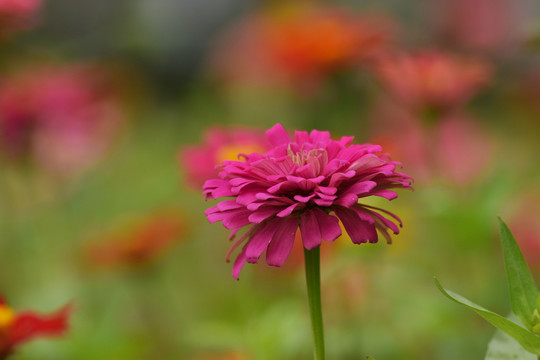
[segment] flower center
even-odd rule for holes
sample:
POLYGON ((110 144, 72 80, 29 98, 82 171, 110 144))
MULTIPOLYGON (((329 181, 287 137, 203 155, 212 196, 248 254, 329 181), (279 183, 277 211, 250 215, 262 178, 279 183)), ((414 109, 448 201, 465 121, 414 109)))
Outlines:
POLYGON ((320 148, 309 150, 303 149, 297 152, 293 151, 289 145, 287 152, 293 163, 297 165, 298 167, 302 167, 308 164, 312 165, 314 172, 314 176, 318 176, 328 163, 328 155, 326 150, 320 148))
POLYGON ((11 325, 14 320, 15 316, 15 312, 10 308, 4 305, 0 305, 0 330, 6 328, 11 325))
POLYGON ((242 153, 245 154, 249 154, 254 152, 259 153, 263 153, 264 151, 263 147, 256 143, 251 143, 249 144, 234 144, 222 146, 216 153, 216 160, 220 165, 223 161, 230 160, 238 160, 238 155, 242 153))

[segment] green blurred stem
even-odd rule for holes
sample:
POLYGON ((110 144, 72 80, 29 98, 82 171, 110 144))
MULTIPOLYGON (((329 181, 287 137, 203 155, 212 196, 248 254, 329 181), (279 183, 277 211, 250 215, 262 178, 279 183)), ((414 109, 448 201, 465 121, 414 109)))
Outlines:
POLYGON ((320 247, 317 247, 311 250, 306 250, 304 247, 305 266, 307 290, 312 329, 314 340, 314 360, 324 360, 325 358, 324 331, 323 326, 321 301, 320 282, 320 247))

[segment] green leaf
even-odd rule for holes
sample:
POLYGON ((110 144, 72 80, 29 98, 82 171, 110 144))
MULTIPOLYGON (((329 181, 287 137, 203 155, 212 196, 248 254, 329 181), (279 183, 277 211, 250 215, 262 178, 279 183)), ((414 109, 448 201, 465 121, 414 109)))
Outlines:
POLYGON ((436 285, 443 294, 452 300, 471 309, 481 316, 486 320, 496 327, 514 338, 524 348, 528 351, 534 354, 540 354, 540 338, 533 333, 517 324, 472 302, 465 298, 457 294, 442 287, 438 280, 435 278, 436 285))
MULTIPOLYGON (((510 359, 529 360, 537 360, 538 357, 528 352, 513 338, 498 329, 489 344, 486 356, 484 360, 506 360, 510 359)), ((513 314, 506 318, 512 321, 517 320, 517 317, 513 314)))
POLYGON ((499 218, 500 232, 504 260, 510 292, 511 305, 514 313, 527 328, 532 329, 536 322, 533 316, 537 304, 538 292, 536 285, 518 245, 506 224, 499 218))

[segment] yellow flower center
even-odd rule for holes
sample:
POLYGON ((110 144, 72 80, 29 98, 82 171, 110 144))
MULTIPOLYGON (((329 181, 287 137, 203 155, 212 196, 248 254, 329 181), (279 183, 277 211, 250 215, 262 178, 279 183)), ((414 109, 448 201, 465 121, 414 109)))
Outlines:
POLYGON ((224 146, 219 149, 216 155, 216 160, 220 165, 223 161, 230 160, 238 160, 238 155, 242 153, 243 154, 249 154, 255 152, 259 153, 263 153, 265 151, 261 145, 254 143, 250 144, 233 144, 224 146))
POLYGON ((15 317, 15 312, 10 308, 4 305, 0 305, 0 329, 6 328, 11 325, 15 317))

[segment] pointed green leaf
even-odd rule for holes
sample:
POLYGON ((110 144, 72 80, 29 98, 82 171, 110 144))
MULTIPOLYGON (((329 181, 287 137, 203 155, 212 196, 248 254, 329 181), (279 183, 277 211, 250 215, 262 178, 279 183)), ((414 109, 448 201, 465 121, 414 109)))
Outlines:
POLYGON ((465 298, 451 291, 444 289, 439 282, 435 278, 436 285, 443 294, 452 300, 473 310, 482 317, 496 327, 514 338, 524 348, 528 351, 534 354, 540 354, 540 338, 533 333, 517 324, 472 302, 465 298))
POLYGON ((531 329, 535 324, 533 317, 534 311, 536 307, 538 296, 538 292, 536 285, 518 245, 506 224, 499 218, 500 232, 504 260, 510 292, 511 305, 513 311, 519 319, 527 328, 531 329))

